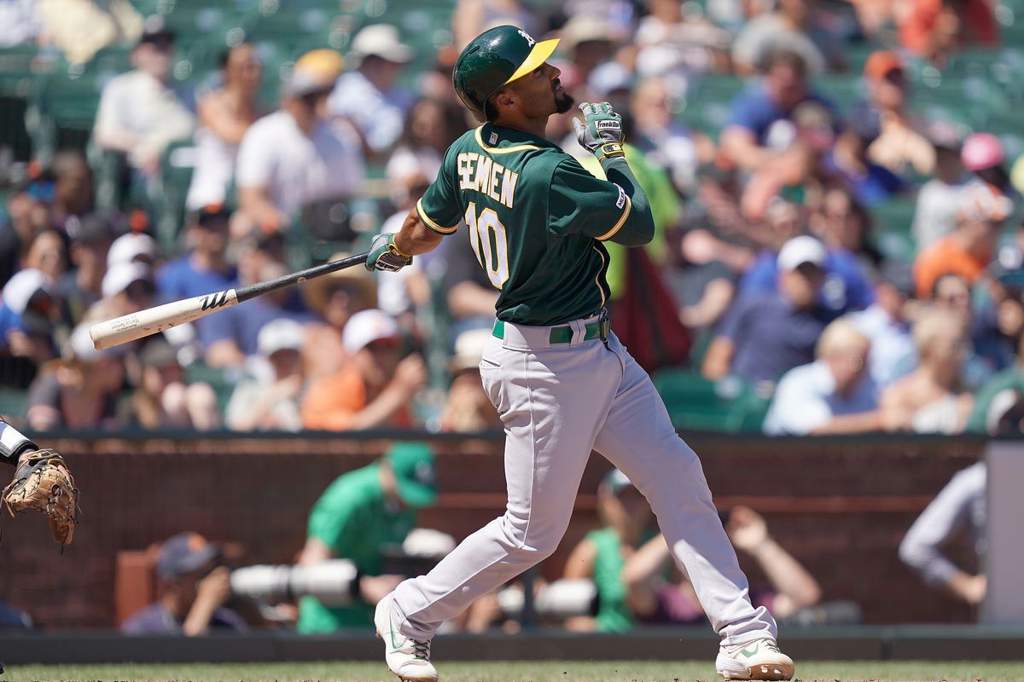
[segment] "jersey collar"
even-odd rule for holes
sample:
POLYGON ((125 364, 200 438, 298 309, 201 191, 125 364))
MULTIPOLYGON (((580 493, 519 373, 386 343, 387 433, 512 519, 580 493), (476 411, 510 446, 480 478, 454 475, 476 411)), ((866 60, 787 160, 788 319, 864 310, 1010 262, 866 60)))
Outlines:
POLYGON ((558 148, 554 143, 521 130, 495 125, 491 123, 486 123, 475 130, 475 138, 478 145, 489 153, 494 154, 509 153, 527 151, 548 147, 558 148))

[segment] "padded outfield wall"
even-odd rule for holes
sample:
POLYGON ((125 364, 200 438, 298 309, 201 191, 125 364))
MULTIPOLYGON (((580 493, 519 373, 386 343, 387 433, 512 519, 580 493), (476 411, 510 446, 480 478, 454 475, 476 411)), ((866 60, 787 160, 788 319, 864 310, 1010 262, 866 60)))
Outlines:
MULTIPOLYGON (((40 440, 66 454, 81 487, 82 524, 73 544, 60 556, 41 518, 3 520, 0 548, 0 599, 30 611, 41 629, 111 628, 116 624, 115 577, 118 552, 143 549, 183 529, 199 532, 213 540, 239 543, 245 549, 245 563, 291 562, 303 544, 307 512, 321 491, 338 475, 370 462, 387 448, 394 434, 365 434, 346 436, 320 434, 254 437, 176 435, 140 437, 47 437, 40 440)), ((984 440, 948 437, 824 438, 780 439, 693 434, 687 438, 700 454, 719 508, 745 503, 764 514, 772 534, 817 576, 827 600, 852 600, 862 607, 866 624, 970 622, 976 615, 970 609, 921 584, 897 559, 897 545, 914 518, 955 472, 978 460, 985 448, 984 440)), ((425 437, 436 446, 441 494, 438 506, 421 514, 420 524, 463 537, 504 510, 502 442, 500 434, 477 437, 425 437)), ((559 551, 541 567, 548 577, 558 576, 569 549, 595 524, 595 490, 609 464, 595 454, 583 480, 574 518, 559 551)), ((951 548, 952 555, 970 567, 970 553, 962 540, 951 548)), ((763 579, 748 565, 754 585, 763 579)))

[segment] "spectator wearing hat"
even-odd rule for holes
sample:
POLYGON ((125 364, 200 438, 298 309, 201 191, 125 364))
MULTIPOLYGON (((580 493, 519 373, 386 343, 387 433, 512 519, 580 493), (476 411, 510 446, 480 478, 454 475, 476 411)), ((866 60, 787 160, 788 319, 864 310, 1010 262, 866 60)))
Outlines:
POLYGON ((928 298, 938 278, 946 274, 957 274, 971 284, 979 279, 992 259, 1001 227, 1012 209, 1012 203, 1004 196, 992 193, 986 185, 976 183, 964 188, 960 195, 956 227, 953 232, 937 241, 919 254, 914 263, 914 273, 918 298, 928 298))
POLYGON ((140 262, 122 262, 111 265, 104 276, 101 289, 103 297, 85 316, 91 321, 129 314, 152 306, 156 290, 151 271, 148 266, 140 262))
POLYGON ((121 633, 131 635, 173 635, 196 636, 206 634, 210 631, 238 632, 247 630, 247 625, 239 614, 223 606, 230 596, 230 573, 226 566, 221 565, 221 549, 196 533, 184 532, 172 537, 161 546, 156 565, 159 600, 130 617, 121 626, 121 633))
POLYGON ((302 395, 306 385, 301 356, 301 352, 306 340, 306 328, 294 320, 278 319, 265 324, 258 334, 257 345, 259 356, 270 366, 254 376, 245 379, 236 386, 226 410, 226 422, 229 428, 238 431, 299 431, 302 427, 300 408, 302 395))
POLYGON ((111 243, 107 256, 107 266, 108 270, 119 264, 132 263, 139 263, 149 267, 155 265, 159 251, 159 247, 154 239, 150 235, 143 233, 129 232, 118 237, 111 243))
POLYGON ((801 104, 810 101, 827 110, 833 132, 838 132, 839 126, 835 108, 828 100, 813 92, 808 82, 806 61, 797 53, 786 50, 773 50, 766 59, 763 79, 740 94, 732 103, 730 119, 721 136, 721 150, 731 162, 744 169, 755 171, 769 165, 797 165, 801 159, 789 148, 798 135, 793 116, 801 104))
POLYGON ((54 46, 62 52, 69 63, 75 65, 85 65, 102 49, 116 44, 131 43, 137 41, 144 28, 143 18, 132 6, 128 0, 38 0, 38 11, 45 42, 54 46))
MULTIPOLYGON (((303 294, 310 310, 316 317, 317 321, 307 326, 302 353, 306 374, 311 380, 332 375, 341 369, 347 357, 343 343, 343 335, 346 326, 353 316, 361 311, 376 308, 378 301, 378 284, 365 268, 348 268, 309 281, 303 285, 303 294)), ((339 260, 350 255, 346 253, 335 253, 330 260, 339 260)), ((410 268, 404 268, 398 275, 410 268)))
POLYGON ((352 196, 359 188, 364 178, 364 166, 356 133, 344 121, 328 121, 327 99, 342 68, 342 57, 332 50, 318 48, 301 56, 283 86, 281 105, 277 111, 258 120, 246 130, 239 149, 235 173, 240 208, 245 221, 237 222, 241 233, 254 226, 265 232, 274 232, 287 227, 303 206, 317 200, 352 196))
POLYGON ((896 52, 887 50, 873 52, 866 61, 863 74, 868 93, 868 100, 855 107, 851 120, 867 120, 878 128, 878 135, 869 145, 867 155, 871 161, 898 175, 904 175, 910 167, 920 175, 932 173, 935 163, 935 151, 930 141, 918 131, 920 125, 907 110, 909 84, 903 61, 896 52))
POLYGON ((39 374, 29 388, 26 419, 30 428, 39 432, 61 428, 72 429, 115 429, 124 426, 118 407, 118 399, 125 377, 123 357, 125 345, 101 351, 96 350, 88 333, 88 324, 81 324, 73 331, 66 345, 63 361, 39 374))
MULTIPOLYGON (((825 247, 825 260, 823 266, 825 281, 822 287, 818 304, 835 316, 858 310, 862 310, 870 306, 874 299, 871 283, 856 253, 837 243, 827 234, 822 234, 829 242, 825 247)), ((773 249, 763 249, 740 280, 739 289, 741 297, 779 292, 781 284, 779 252, 773 249)), ((770 218, 783 209, 776 204, 771 210, 770 218)), ((788 208, 792 212, 798 209, 790 204, 788 208)), ((796 224, 799 228, 799 216, 795 216, 796 224)), ((845 230, 850 226, 845 224, 841 227, 845 230)))
POLYGON ((189 249, 188 253, 163 265, 156 273, 157 290, 162 300, 170 301, 202 295, 236 286, 238 277, 236 269, 227 262, 226 256, 231 212, 218 203, 203 207, 189 216, 185 236, 189 249))
POLYGON ((111 79, 103 89, 93 130, 93 137, 100 148, 126 154, 132 167, 148 176, 155 176, 159 168, 160 155, 171 142, 191 137, 195 123, 193 115, 185 101, 170 85, 171 66, 176 34, 164 27, 159 17, 152 17, 145 22, 141 36, 131 55, 134 70, 111 79))
POLYGON ((53 293, 53 285, 41 271, 29 268, 20 271, 11 278, 3 288, 0 309, 0 347, 9 355, 29 358, 38 364, 52 358, 55 352, 52 331, 58 302, 53 293))
POLYGON ((440 427, 443 432, 474 432, 501 429, 501 422, 495 409, 482 386, 479 367, 480 361, 491 334, 488 330, 480 329, 463 332, 455 341, 455 352, 449 364, 452 379, 446 402, 441 414, 440 427))
POLYGON ((587 84, 592 73, 598 66, 611 60, 623 36, 606 16, 588 11, 581 11, 572 15, 568 22, 563 26, 559 34, 561 48, 569 57, 571 67, 566 75, 570 84, 587 84))
POLYGON ((776 381, 789 369, 813 361, 815 345, 825 327, 837 314, 819 305, 821 290, 826 280, 825 266, 828 254, 821 242, 809 236, 800 236, 788 241, 780 251, 777 259, 778 277, 778 291, 741 297, 727 314, 719 334, 712 340, 704 360, 703 371, 706 377, 712 380, 734 375, 749 382, 776 381))
POLYGON ((428 445, 412 442, 394 444, 383 457, 368 466, 344 474, 331 483, 313 506, 308 522, 307 539, 298 563, 304 566, 334 559, 348 559, 354 563, 360 576, 358 595, 348 607, 329 607, 312 596, 303 597, 300 603, 297 631, 303 634, 323 634, 345 629, 364 629, 371 624, 374 605, 401 581, 401 576, 383 575, 384 550, 400 546, 415 527, 418 510, 435 505, 437 498, 433 455, 428 445))
POLYGON ((138 357, 139 383, 128 403, 130 410, 130 421, 143 429, 192 429, 198 431, 206 431, 219 428, 221 424, 220 413, 215 392, 206 382, 186 383, 184 371, 178 359, 177 350, 160 335, 147 342, 138 357))
POLYGON ((250 43, 240 43, 224 50, 220 60, 220 86, 202 95, 198 102, 198 125, 194 137, 196 145, 196 162, 186 200, 186 208, 195 212, 210 204, 224 204, 233 180, 239 146, 248 128, 263 114, 256 100, 262 77, 262 68, 255 46, 250 43))
POLYGON ((342 334, 343 346, 349 358, 339 371, 312 384, 302 402, 302 416, 305 429, 356 430, 380 427, 408 427, 412 425, 411 400, 426 382, 426 370, 421 356, 415 353, 402 358, 400 330, 392 318, 379 310, 366 310, 353 315, 342 334))
POLYGON ((878 411, 878 388, 871 376, 868 363, 872 342, 847 319, 833 321, 824 331, 817 343, 816 362, 794 368, 784 374, 777 387, 763 426, 765 433, 772 435, 796 435, 874 432, 899 428, 905 424, 887 422, 884 417, 896 414, 878 411))
POLYGON ((961 142, 956 130, 952 125, 934 124, 929 130, 929 137, 934 149, 935 161, 933 176, 918 189, 912 229, 918 253, 925 251, 940 239, 954 231, 961 199, 960 194, 964 186, 964 169, 960 158, 961 142))
POLYGON ((883 389, 913 369, 916 364, 916 353, 911 334, 911 326, 907 316, 907 306, 914 293, 913 275, 910 266, 887 261, 876 275, 874 288, 875 302, 865 310, 852 313, 846 318, 862 334, 871 340, 871 352, 869 358, 869 372, 878 389, 883 389))
POLYGON ((960 381, 969 345, 964 316, 947 309, 933 309, 919 316, 914 324, 913 337, 919 361, 915 369, 892 384, 882 392, 880 405, 884 412, 909 415, 914 432, 955 434, 963 431, 973 406, 972 395, 961 390, 960 381))
POLYGON ((970 189, 977 187, 983 188, 998 202, 1003 206, 1008 218, 1012 213, 1015 223, 1020 217, 1020 210, 1022 203, 1019 195, 1013 185, 1006 163, 1005 151, 999 138, 991 133, 982 132, 970 135, 965 139, 961 151, 961 161, 964 168, 975 177, 967 184, 970 189))
POLYGON ((388 24, 371 24, 361 29, 352 40, 350 53, 357 62, 357 68, 340 75, 328 101, 328 111, 335 116, 342 116, 352 121, 360 133, 370 154, 379 156, 391 149, 402 134, 405 114, 411 103, 411 97, 397 86, 397 79, 405 65, 414 59, 413 49, 401 42, 397 28, 388 24))

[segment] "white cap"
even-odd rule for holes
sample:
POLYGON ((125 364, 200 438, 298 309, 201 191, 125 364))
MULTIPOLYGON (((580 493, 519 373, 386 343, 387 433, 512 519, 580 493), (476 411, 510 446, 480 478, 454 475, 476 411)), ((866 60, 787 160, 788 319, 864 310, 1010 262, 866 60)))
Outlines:
POLYGON ((455 353, 451 361, 452 371, 458 371, 478 367, 487 344, 492 336, 490 329, 476 329, 463 332, 455 339, 455 353))
POLYGON ((298 350, 302 348, 305 338, 305 331, 303 325, 291 319, 281 318, 272 321, 266 324, 260 329, 257 339, 257 347, 260 354, 267 357, 281 350, 298 350))
POLYGON ((828 254, 824 246, 819 240, 806 235, 793 238, 785 243, 778 255, 777 263, 779 271, 787 271, 794 270, 801 265, 809 263, 823 268, 828 254))
POLYGON ((141 256, 155 257, 158 251, 157 242, 147 234, 129 233, 121 236, 114 240, 108 252, 107 263, 108 268, 120 263, 129 263, 141 256))
POLYGON ((374 24, 365 27, 358 32, 351 45, 351 51, 360 57, 373 55, 391 62, 400 63, 406 63, 412 60, 414 56, 412 49, 401 41, 397 30, 394 26, 386 24, 374 24))
POLYGON ((142 263, 129 261, 118 263, 109 267, 102 281, 101 291, 104 298, 112 297, 123 292, 135 281, 152 281, 148 266, 142 263))
POLYGON ((361 350, 371 343, 378 340, 399 337, 399 328, 394 319, 379 309, 371 309, 359 312, 352 316, 345 326, 343 333, 343 346, 347 353, 353 354, 361 350))
POLYGON ((5 285, 2 292, 3 302, 8 308, 19 315, 23 314, 29 302, 34 294, 41 289, 49 293, 49 287, 45 276, 39 269, 29 268, 17 272, 5 285))

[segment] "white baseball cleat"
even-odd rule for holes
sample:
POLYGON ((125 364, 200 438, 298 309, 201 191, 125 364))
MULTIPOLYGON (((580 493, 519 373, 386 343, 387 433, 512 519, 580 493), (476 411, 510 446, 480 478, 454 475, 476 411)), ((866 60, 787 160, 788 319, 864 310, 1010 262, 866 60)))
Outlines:
POLYGON ((415 640, 407 637, 400 632, 397 624, 392 616, 392 595, 386 595, 376 606, 374 620, 377 635, 385 642, 385 658, 388 669, 404 682, 436 682, 439 678, 436 670, 430 661, 430 640, 415 640))
POLYGON ((717 673, 727 680, 791 680, 795 671, 795 665, 792 659, 781 652, 773 639, 766 638, 729 647, 721 646, 716 661, 717 673))

